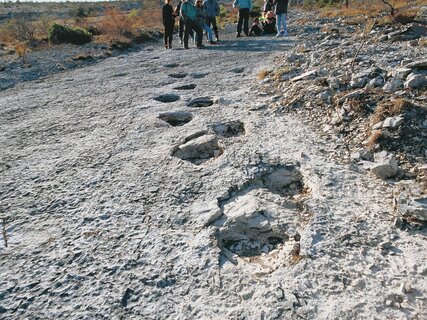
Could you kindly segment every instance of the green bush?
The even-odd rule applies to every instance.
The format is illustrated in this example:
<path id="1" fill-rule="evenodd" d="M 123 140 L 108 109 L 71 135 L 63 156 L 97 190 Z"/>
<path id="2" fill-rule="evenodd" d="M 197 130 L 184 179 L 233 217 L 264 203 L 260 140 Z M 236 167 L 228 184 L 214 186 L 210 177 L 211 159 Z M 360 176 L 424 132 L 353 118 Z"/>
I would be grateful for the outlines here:
<path id="1" fill-rule="evenodd" d="M 55 23 L 49 28 L 48 35 L 49 41 L 52 43 L 65 43 L 78 44 L 78 45 L 87 43 L 92 41 L 92 34 L 86 30 L 82 28 L 77 27 L 73 28 L 65 25 L 62 25 Z"/>

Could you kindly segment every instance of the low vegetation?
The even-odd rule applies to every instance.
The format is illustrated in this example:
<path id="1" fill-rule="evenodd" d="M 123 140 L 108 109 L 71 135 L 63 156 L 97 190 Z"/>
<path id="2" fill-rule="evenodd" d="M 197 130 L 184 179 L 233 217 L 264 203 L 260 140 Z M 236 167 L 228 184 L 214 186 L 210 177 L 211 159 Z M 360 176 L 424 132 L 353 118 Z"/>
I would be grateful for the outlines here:
<path id="1" fill-rule="evenodd" d="M 47 45 L 53 45 L 61 43 L 69 43 L 79 45 L 92 41 L 100 43 L 110 43 L 125 42 L 130 45 L 149 39 L 146 35 L 150 30 L 161 29 L 162 25 L 161 16 L 161 3 L 155 0 L 139 1 L 121 1 L 89 3 L 75 3 L 71 2 L 63 3 L 0 3 L 0 43 L 13 48 L 17 45 L 29 47 L 33 49 L 43 48 Z"/>
<path id="2" fill-rule="evenodd" d="M 55 44 L 64 43 L 68 43 L 81 45 L 92 41 L 92 34 L 86 30 L 82 28 L 78 27 L 71 27 L 54 23 L 49 29 L 48 34 L 48 38 L 50 42 Z"/>
<path id="3" fill-rule="evenodd" d="M 10 2 L 0 3 L 0 43 L 13 48 L 19 45 L 35 50 L 59 43 L 83 44 L 92 41 L 99 43 L 120 43 L 122 47 L 128 47 L 134 44 L 146 41 L 150 30 L 162 30 L 161 1 L 153 0 L 130 0 L 122 1 L 87 3 L 66 2 L 62 3 L 40 3 Z M 346 21 L 350 24 L 353 18 L 355 25 L 367 20 L 366 17 L 387 13 L 378 20 L 377 24 L 397 23 L 404 24 L 416 20 L 416 12 L 413 7 L 426 0 L 350 0 L 346 1 L 338 0 L 303 0 L 301 5 L 310 10 L 320 10 L 322 15 L 331 17 L 338 16 L 348 17 Z M 229 3 L 220 3 L 220 15 L 218 19 L 220 27 L 237 22 L 238 11 Z M 251 16 L 256 16 L 262 12 L 264 0 L 254 0 Z M 293 23 L 304 23 L 304 21 L 297 21 Z"/>
<path id="4" fill-rule="evenodd" d="M 406 0 L 349 0 L 345 1 L 333 0 L 304 0 L 304 5 L 306 8 L 318 7 L 321 11 L 322 15 L 329 17 L 353 17 L 355 25 L 364 21 L 365 21 L 367 17 L 381 16 L 381 19 L 379 19 L 378 24 L 392 24 L 396 23 L 403 24 L 409 23 L 415 21 L 417 13 L 414 8 L 418 5 L 425 3 L 425 0 L 414 0 L 410 1 Z"/>

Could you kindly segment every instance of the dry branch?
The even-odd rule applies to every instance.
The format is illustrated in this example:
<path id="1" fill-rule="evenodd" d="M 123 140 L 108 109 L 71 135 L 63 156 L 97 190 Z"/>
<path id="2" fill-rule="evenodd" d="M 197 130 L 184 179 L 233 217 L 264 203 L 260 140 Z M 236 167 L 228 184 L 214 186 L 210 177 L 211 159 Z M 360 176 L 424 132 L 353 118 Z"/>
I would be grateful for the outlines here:
<path id="1" fill-rule="evenodd" d="M 352 73 L 354 69 L 354 64 L 358 55 L 360 52 L 363 46 L 367 39 L 368 34 L 371 32 L 375 25 L 378 19 L 378 15 L 374 20 L 371 26 L 366 28 L 362 41 L 362 42 L 357 51 L 352 61 L 351 65 L 351 69 Z"/>

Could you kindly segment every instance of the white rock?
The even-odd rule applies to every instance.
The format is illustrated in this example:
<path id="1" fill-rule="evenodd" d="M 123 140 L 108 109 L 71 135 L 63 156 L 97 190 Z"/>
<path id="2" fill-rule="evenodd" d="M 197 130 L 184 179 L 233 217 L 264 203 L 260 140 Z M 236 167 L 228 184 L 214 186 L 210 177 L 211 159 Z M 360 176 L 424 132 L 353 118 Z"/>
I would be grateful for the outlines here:
<path id="1" fill-rule="evenodd" d="M 307 72 L 306 72 L 302 74 L 291 79 L 289 80 L 293 82 L 294 82 L 305 79 L 312 78 L 317 74 L 317 70 L 312 70 Z"/>
<path id="2" fill-rule="evenodd" d="M 398 208 L 399 211 L 402 216 L 414 218 L 421 221 L 427 221 L 427 197 L 423 197 L 425 198 L 416 198 L 412 199 L 406 204 L 400 204 Z"/>
<path id="3" fill-rule="evenodd" d="M 375 160 L 374 164 L 371 165 L 371 171 L 378 177 L 382 179 L 385 179 L 390 178 L 396 175 L 398 168 L 397 160 L 396 159 L 394 155 L 385 151 L 383 151 L 374 155 Z"/>
<path id="4" fill-rule="evenodd" d="M 372 128 L 374 130 L 378 130 L 382 128 L 383 126 L 383 122 L 381 122 L 383 121 L 379 122 L 373 125 Z"/>
<path id="5" fill-rule="evenodd" d="M 400 116 L 396 116 L 394 117 L 389 117 L 385 119 L 382 125 L 383 128 L 387 128 L 394 129 L 398 128 L 404 121 L 404 117 Z"/>
<path id="6" fill-rule="evenodd" d="M 398 68 L 393 70 L 392 72 L 392 76 L 395 78 L 399 78 L 403 79 L 405 78 L 411 73 L 412 69 L 410 68 L 402 67 L 404 68 Z"/>
<path id="7" fill-rule="evenodd" d="M 369 81 L 366 86 L 366 88 L 371 89 L 378 87 L 380 87 L 384 82 L 383 77 L 378 76 L 378 77 L 375 78 L 370 80 Z"/>

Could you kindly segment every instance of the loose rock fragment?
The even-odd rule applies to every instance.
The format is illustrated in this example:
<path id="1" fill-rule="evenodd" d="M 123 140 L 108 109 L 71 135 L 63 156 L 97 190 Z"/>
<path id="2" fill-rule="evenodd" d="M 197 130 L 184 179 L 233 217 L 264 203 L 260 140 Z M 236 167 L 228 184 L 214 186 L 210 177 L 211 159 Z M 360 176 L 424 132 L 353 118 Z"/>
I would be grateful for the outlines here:
<path id="1" fill-rule="evenodd" d="M 212 158 L 217 157 L 223 153 L 223 149 L 219 146 L 217 137 L 213 135 L 204 135 L 179 146 L 177 150 L 176 150 L 173 155 L 179 158 L 193 163 L 199 165 L 207 161 Z"/>
<path id="2" fill-rule="evenodd" d="M 371 165 L 371 171 L 378 177 L 382 179 L 385 179 L 393 177 L 397 174 L 398 166 L 397 161 L 394 155 L 386 152 L 387 151 L 383 151 L 374 155 L 375 161 L 373 165 Z"/>

